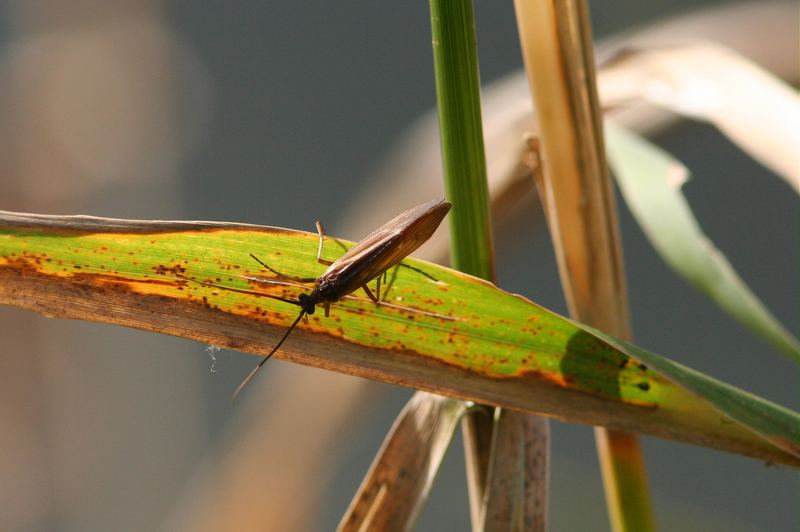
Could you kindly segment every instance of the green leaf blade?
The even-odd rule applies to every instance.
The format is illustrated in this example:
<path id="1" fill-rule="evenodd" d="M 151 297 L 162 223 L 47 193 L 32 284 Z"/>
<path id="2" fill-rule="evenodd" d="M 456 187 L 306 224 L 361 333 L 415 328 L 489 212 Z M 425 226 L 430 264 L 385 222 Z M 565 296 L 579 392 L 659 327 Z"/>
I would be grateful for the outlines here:
<path id="1" fill-rule="evenodd" d="M 795 456 L 800 456 L 800 417 L 797 413 L 730 385 L 723 383 L 685 366 L 649 352 L 623 340 L 612 337 L 598 330 L 593 330 L 594 334 L 646 364 L 674 382 L 709 402 L 722 413 L 735 420 L 778 447 Z"/>
<path id="2" fill-rule="evenodd" d="M 680 186 L 688 177 L 688 170 L 668 154 L 645 140 L 607 121 L 606 132 L 609 160 L 627 204 L 654 247 L 669 266 L 697 289 L 705 294 L 730 315 L 765 339 L 796 363 L 800 365 L 800 343 L 761 302 L 738 275 L 721 251 L 717 249 L 702 231 L 689 206 L 680 191 Z"/>
<path id="3" fill-rule="evenodd" d="M 490 283 L 443 267 L 409 259 L 409 264 L 433 276 L 438 283 L 404 267 L 394 272 L 385 305 L 376 305 L 358 293 L 333 305 L 328 319 L 320 311 L 299 326 L 276 356 L 305 364 L 431 391 L 456 398 L 554 416 L 563 419 L 627 429 L 726 449 L 782 463 L 800 464 L 800 460 L 774 447 L 720 413 L 673 382 L 673 377 L 649 360 L 635 361 L 619 345 L 523 298 L 500 290 Z M 0 303 L 28 308 L 47 315 L 100 321 L 175 335 L 258 354 L 267 354 L 297 314 L 296 306 L 264 296 L 268 294 L 294 299 L 309 287 L 259 282 L 248 278 L 270 276 L 248 256 L 251 252 L 278 270 L 301 276 L 319 275 L 324 268 L 316 263 L 316 234 L 235 224 L 140 222 L 0 213 Z M 764 401 L 757 408 L 785 424 L 788 411 Z M 786 428 L 773 432 L 797 446 L 800 436 Z M 732 414 L 739 422 L 752 423 L 745 415 Z M 755 424 L 755 430 L 769 432 L 773 428 Z"/>

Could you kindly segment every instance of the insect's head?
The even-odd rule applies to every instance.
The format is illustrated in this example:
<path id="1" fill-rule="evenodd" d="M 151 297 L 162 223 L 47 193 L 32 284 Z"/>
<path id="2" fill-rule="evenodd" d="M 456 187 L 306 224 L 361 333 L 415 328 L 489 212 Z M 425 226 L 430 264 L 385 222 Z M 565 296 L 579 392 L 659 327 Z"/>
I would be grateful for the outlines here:
<path id="1" fill-rule="evenodd" d="M 315 311 L 315 302 L 313 298 L 308 294 L 303 293 L 299 295 L 298 299 L 300 307 L 304 310 L 307 315 L 313 315 Z"/>

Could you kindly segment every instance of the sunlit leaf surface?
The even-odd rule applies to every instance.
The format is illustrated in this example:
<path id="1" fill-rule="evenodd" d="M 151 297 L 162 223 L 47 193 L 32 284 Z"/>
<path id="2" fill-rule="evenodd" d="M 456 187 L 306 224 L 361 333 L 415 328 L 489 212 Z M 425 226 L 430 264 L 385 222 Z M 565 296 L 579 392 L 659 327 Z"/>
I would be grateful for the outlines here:
<path id="1" fill-rule="evenodd" d="M 435 265 L 411 260 L 407 262 L 436 278 L 435 282 L 406 267 L 391 271 L 384 304 L 376 305 L 357 292 L 333 306 L 329 319 L 320 311 L 303 323 L 276 356 L 306 364 L 432 391 L 453 397 L 544 414 L 575 421 L 622 428 L 729 450 L 773 461 L 798 465 L 798 415 L 730 387 L 742 410 L 751 411 L 765 423 L 746 429 L 665 377 L 671 371 L 669 363 L 660 365 L 658 371 L 625 354 L 626 344 L 611 344 L 590 331 L 521 297 L 504 292 L 490 283 Z M 297 315 L 297 307 L 265 295 L 294 299 L 308 287 L 252 280 L 271 276 L 248 256 L 251 252 L 276 269 L 299 276 L 317 276 L 325 268 L 315 262 L 317 235 L 287 230 L 231 224 L 164 222 L 137 222 L 80 217 L 52 217 L 0 213 L 0 302 L 31 309 L 46 315 L 102 321 L 190 338 L 263 355 Z M 326 242 L 325 257 L 337 257 L 342 249 L 332 240 Z M 733 414 L 733 418 L 746 424 L 751 417 Z M 766 441 L 778 442 L 783 452 Z"/>
<path id="2" fill-rule="evenodd" d="M 800 364 L 800 343 L 776 319 L 742 280 L 722 253 L 702 231 L 681 191 L 689 175 L 688 170 L 670 155 L 646 140 L 607 121 L 606 133 L 609 159 L 626 202 L 653 245 L 665 261 L 686 280 L 717 303 L 724 310 L 767 340 L 796 362 Z"/>

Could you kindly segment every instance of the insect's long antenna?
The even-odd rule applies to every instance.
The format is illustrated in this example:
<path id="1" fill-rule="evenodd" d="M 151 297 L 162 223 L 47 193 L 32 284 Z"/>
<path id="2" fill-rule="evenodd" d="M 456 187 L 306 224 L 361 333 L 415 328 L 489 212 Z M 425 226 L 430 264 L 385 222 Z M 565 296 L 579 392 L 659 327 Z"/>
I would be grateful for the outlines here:
<path id="1" fill-rule="evenodd" d="M 176 274 L 177 277 L 203 286 L 249 295 L 260 297 L 264 297 L 281 301 L 298 306 L 300 305 L 299 301 L 286 298 L 270 294 L 266 294 L 261 292 L 256 291 L 223 286 L 218 284 L 201 281 L 182 275 Z M 258 278 L 242 276 L 242 278 L 250 280 L 261 280 Z M 263 282 L 267 282 L 267 280 L 263 280 Z"/>
<path id="2" fill-rule="evenodd" d="M 268 265 L 251 253 L 250 256 L 252 258 L 262 266 L 273 273 L 279 278 L 292 280 L 299 283 L 308 283 L 316 281 L 316 277 L 302 277 L 290 275 L 285 274 L 278 271 Z"/>
<path id="3" fill-rule="evenodd" d="M 271 357 L 281 346 L 295 327 L 307 312 L 302 310 L 281 339 L 268 355 L 261 360 L 260 362 L 242 382 L 235 391 L 232 396 L 232 401 L 236 399 L 239 394 L 244 388 L 254 377 L 258 371 Z"/>
<path id="4" fill-rule="evenodd" d="M 274 273 L 278 273 L 269 266 L 263 262 L 252 253 L 249 253 L 250 257 L 252 258 L 258 263 L 265 268 L 273 272 Z"/>

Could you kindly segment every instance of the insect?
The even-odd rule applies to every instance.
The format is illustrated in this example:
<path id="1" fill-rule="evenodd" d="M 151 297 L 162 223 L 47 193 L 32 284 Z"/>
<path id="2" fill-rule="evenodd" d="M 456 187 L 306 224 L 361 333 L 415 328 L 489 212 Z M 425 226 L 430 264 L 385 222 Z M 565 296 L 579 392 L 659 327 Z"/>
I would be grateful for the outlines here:
<path id="1" fill-rule="evenodd" d="M 252 258 L 279 278 L 299 283 L 314 283 L 311 292 L 299 295 L 298 300 L 280 299 L 300 307 L 299 314 L 283 336 L 268 355 L 264 357 L 239 386 L 233 394 L 234 399 L 254 377 L 258 371 L 282 345 L 299 322 L 305 316 L 314 314 L 317 306 L 322 306 L 326 317 L 330 316 L 330 305 L 361 287 L 373 302 L 379 303 L 381 280 L 389 269 L 399 265 L 407 267 L 432 278 L 429 274 L 400 262 L 418 248 L 432 236 L 451 207 L 450 203 L 442 198 L 408 209 L 369 234 L 335 261 L 328 261 L 322 258 L 325 233 L 322 224 L 317 220 L 316 226 L 319 237 L 316 261 L 329 267 L 318 277 L 296 277 L 279 272 L 251 254 Z M 378 281 L 374 294 L 366 284 L 374 280 Z M 252 280 L 265 281 L 260 278 L 247 277 Z"/>

